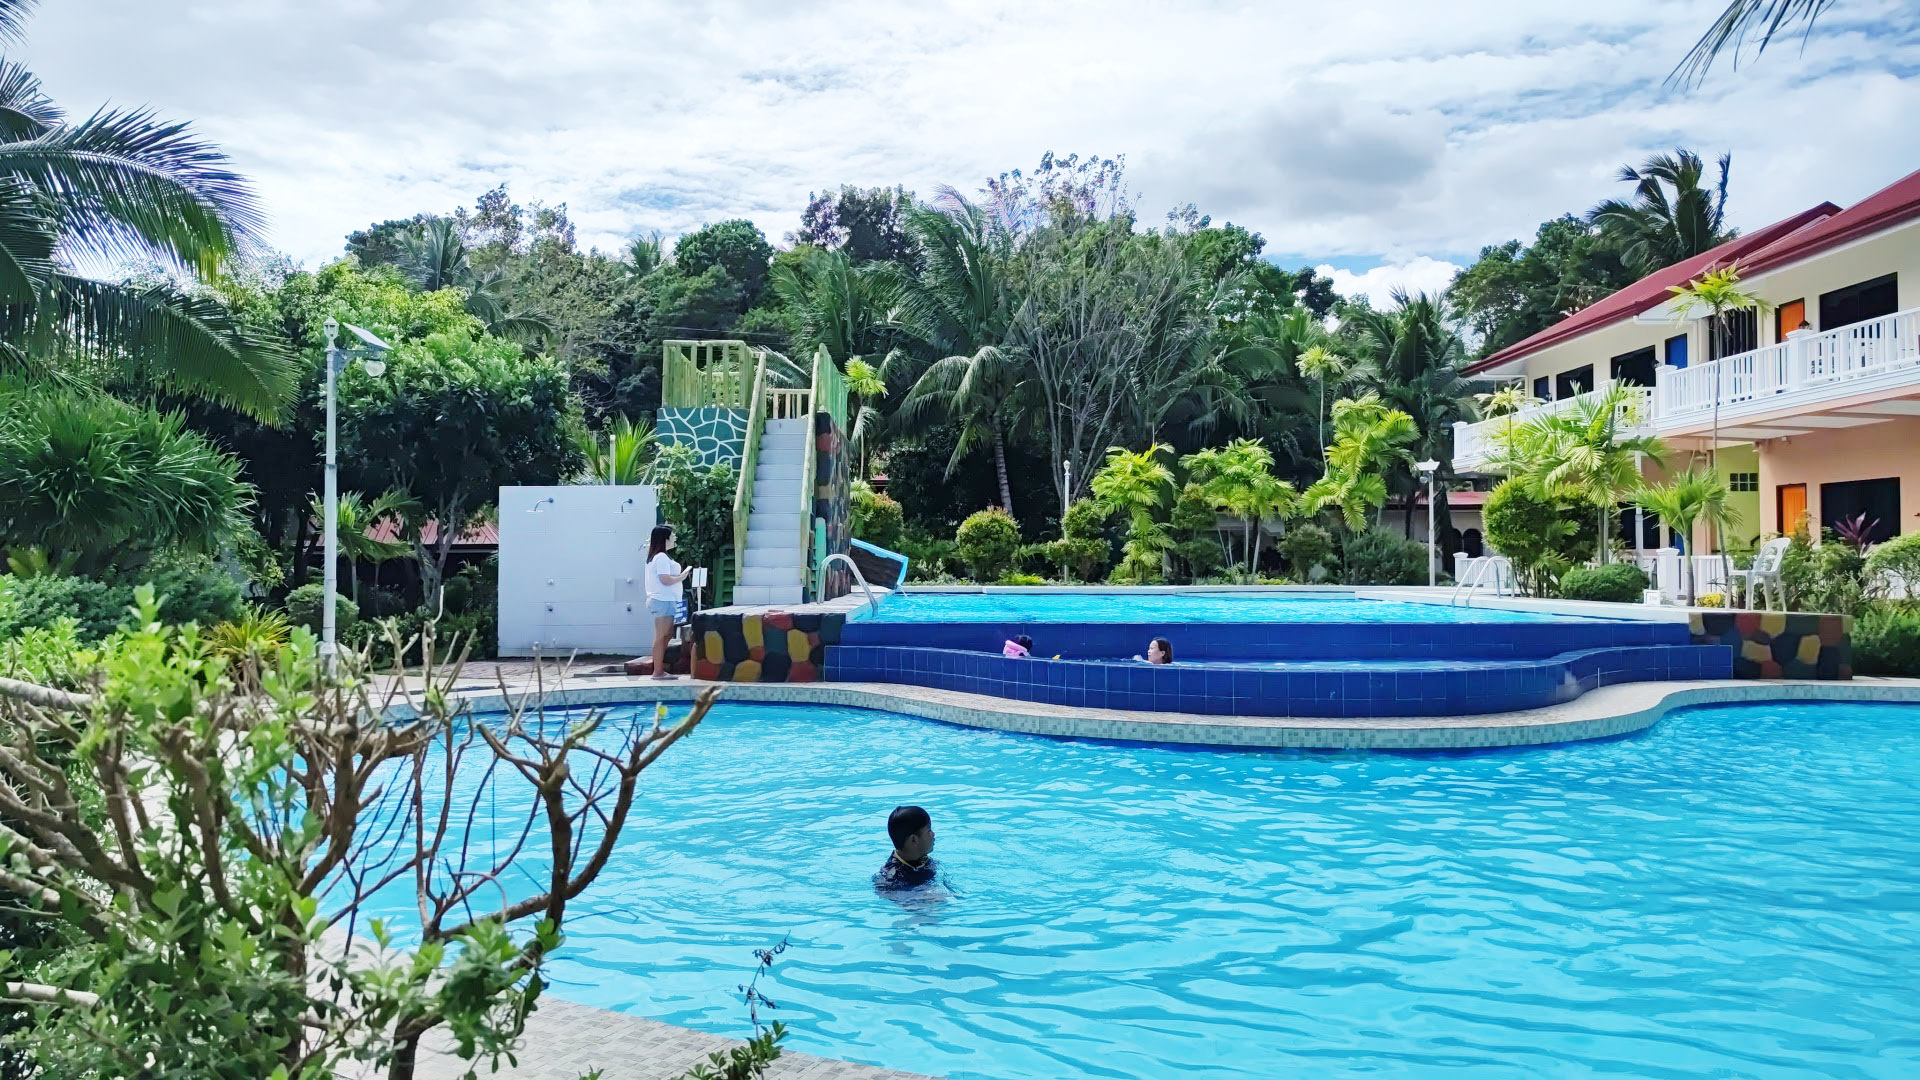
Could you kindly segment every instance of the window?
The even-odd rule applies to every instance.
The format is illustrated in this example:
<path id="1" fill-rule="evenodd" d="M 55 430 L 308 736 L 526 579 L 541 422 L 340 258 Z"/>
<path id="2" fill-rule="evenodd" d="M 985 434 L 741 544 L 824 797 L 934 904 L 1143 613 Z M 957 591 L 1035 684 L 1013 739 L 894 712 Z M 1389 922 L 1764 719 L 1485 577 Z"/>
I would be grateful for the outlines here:
<path id="1" fill-rule="evenodd" d="M 1650 346 L 1645 348 L 1613 357 L 1610 362 L 1610 376 L 1615 381 L 1639 387 L 1649 387 L 1654 386 L 1655 348 Z"/>
<path id="2" fill-rule="evenodd" d="M 1593 387 L 1593 365 L 1589 364 L 1575 369 L 1559 373 L 1555 379 L 1555 398 L 1563 400 L 1590 391 Z"/>
<path id="3" fill-rule="evenodd" d="M 1534 379 L 1532 386 L 1532 397 L 1541 401 L 1551 399 L 1549 377 L 1542 376 Z"/>
<path id="4" fill-rule="evenodd" d="M 1868 538 L 1876 543 L 1890 539 L 1900 533 L 1900 483 L 1897 477 L 1857 481 L 1822 484 L 1820 488 L 1821 525 L 1823 529 L 1835 529 L 1864 515 L 1869 527 Z"/>
<path id="5" fill-rule="evenodd" d="M 1829 330 L 1891 314 L 1897 310 L 1897 274 L 1888 275 L 1823 294 L 1819 301 L 1820 329 Z"/>
<path id="6" fill-rule="evenodd" d="M 1756 311 L 1750 309 L 1726 312 L 1720 317 L 1718 328 L 1710 337 L 1711 355 L 1716 359 L 1749 351 L 1758 347 L 1758 321 Z"/>
<path id="7" fill-rule="evenodd" d="M 1734 492 L 1757 492 L 1759 488 L 1759 474 L 1755 472 L 1730 472 L 1729 477 L 1729 491 Z"/>
<path id="8" fill-rule="evenodd" d="M 1668 338 L 1664 344 L 1664 361 L 1666 365 L 1679 369 L 1687 368 L 1688 356 L 1688 335 L 1680 334 Z"/>

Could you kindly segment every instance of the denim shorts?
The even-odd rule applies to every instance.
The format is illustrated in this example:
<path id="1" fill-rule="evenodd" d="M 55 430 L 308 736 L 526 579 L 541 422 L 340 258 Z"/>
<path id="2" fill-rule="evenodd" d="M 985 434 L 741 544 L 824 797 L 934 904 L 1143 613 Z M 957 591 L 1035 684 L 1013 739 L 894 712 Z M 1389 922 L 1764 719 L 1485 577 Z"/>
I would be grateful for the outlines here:
<path id="1" fill-rule="evenodd" d="M 680 602 L 675 600 L 655 598 L 649 598 L 647 602 L 647 610 L 652 617 L 673 619 L 677 617 Z"/>

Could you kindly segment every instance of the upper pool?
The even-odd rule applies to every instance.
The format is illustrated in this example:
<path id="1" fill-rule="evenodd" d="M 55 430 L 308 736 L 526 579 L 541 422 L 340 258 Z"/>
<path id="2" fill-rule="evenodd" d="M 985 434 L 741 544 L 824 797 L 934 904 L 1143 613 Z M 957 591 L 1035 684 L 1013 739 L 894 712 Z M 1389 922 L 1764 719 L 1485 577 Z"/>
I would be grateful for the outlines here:
<path id="1" fill-rule="evenodd" d="M 1222 623 L 1245 622 L 1323 623 L 1468 623 L 1599 622 L 1611 621 L 1552 614 L 1297 593 L 1189 593 L 1076 591 L 1072 592 L 1037 592 L 901 593 L 885 597 L 876 613 L 863 607 L 852 618 L 857 621 L 897 623 L 1127 623 Z"/>
<path id="2" fill-rule="evenodd" d="M 944 726 L 877 711 L 725 704 L 645 775 L 635 816 L 605 874 L 572 908 L 550 994 L 737 1037 L 747 1029 L 737 992 L 758 947 L 792 936 L 768 984 L 796 1049 L 964 1080 L 1329 1077 L 1906 1078 L 1920 1073 L 1920 708 L 1861 705 L 1742 707 L 1679 712 L 1637 737 L 1532 750 L 1467 753 L 1229 752 L 1065 741 Z M 893 805 L 924 804 L 934 816 L 946 889 L 903 901 L 874 894 L 868 880 L 888 851 L 881 823 Z M 526 804 L 504 787 L 477 827 L 515 836 Z M 526 891 L 547 872 L 530 847 L 510 888 Z M 396 886 L 380 900 L 398 922 L 412 917 L 411 888 Z M 653 709 L 620 707 L 610 723 L 647 723 Z"/>

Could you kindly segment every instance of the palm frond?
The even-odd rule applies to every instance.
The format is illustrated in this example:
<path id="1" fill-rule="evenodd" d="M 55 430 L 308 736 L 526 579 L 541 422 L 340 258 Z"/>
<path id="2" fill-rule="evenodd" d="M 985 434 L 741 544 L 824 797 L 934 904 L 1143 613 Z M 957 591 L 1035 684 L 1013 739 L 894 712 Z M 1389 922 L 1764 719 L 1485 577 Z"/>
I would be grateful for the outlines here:
<path id="1" fill-rule="evenodd" d="M 102 110 L 82 123 L 53 128 L 33 138 L 0 143 L 0 173 L 28 181 L 48 200 L 59 222 L 64 246 L 108 259 L 152 259 L 210 274 L 227 255 L 260 239 L 265 220 L 246 181 L 227 167 L 227 155 L 192 135 L 185 124 L 160 121 L 151 110 Z"/>
<path id="2" fill-rule="evenodd" d="M 48 281 L 55 272 L 54 256 L 57 245 L 57 236 L 30 186 L 16 178 L 0 176 L 0 305 L 33 307 L 42 300 Z"/>
<path id="3" fill-rule="evenodd" d="M 1757 38 L 1754 57 L 1761 55 L 1777 35 L 1796 26 L 1803 28 L 1803 43 L 1811 33 L 1818 19 L 1832 4 L 1834 0 L 1732 0 L 1669 75 L 1666 83 L 1697 86 L 1704 81 L 1712 66 L 1722 54 L 1732 50 L 1732 66 L 1737 69 L 1740 62 L 1739 49 L 1748 41 Z"/>
<path id="4" fill-rule="evenodd" d="M 32 138 L 63 123 L 63 112 L 44 94 L 40 80 L 23 66 L 6 60 L 0 60 L 0 140 L 8 141 Z"/>
<path id="5" fill-rule="evenodd" d="M 36 5 L 37 0 L 0 0 L 0 40 L 18 42 L 24 39 L 26 17 Z"/>

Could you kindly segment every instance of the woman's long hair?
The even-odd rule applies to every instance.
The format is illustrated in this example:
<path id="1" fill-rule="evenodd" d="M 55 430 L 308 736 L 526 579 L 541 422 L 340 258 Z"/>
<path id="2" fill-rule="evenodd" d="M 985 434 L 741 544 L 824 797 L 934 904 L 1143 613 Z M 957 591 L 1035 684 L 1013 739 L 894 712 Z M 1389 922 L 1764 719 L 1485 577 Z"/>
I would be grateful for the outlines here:
<path id="1" fill-rule="evenodd" d="M 1174 653 L 1172 644 L 1166 637 L 1153 638 L 1150 644 L 1159 648 L 1165 657 L 1165 662 L 1171 665 L 1174 661 Z"/>
<path id="2" fill-rule="evenodd" d="M 661 524 L 655 526 L 651 533 L 648 557 L 649 562 L 656 556 L 666 551 L 668 542 L 674 535 L 674 530 L 671 525 Z"/>

